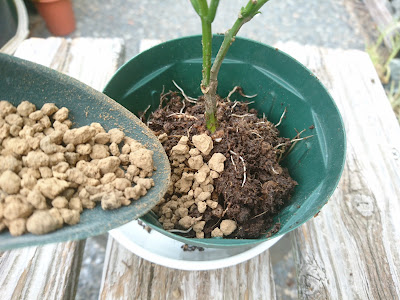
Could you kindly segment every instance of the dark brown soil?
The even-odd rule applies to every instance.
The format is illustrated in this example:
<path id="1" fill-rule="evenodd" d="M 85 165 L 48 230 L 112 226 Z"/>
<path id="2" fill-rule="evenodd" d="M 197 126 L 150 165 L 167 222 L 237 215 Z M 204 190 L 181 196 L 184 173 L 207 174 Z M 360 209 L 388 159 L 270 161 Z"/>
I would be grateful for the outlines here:
<path id="1" fill-rule="evenodd" d="M 226 157 L 224 172 L 214 182 L 215 191 L 212 199 L 217 199 L 222 208 L 222 214 L 218 216 L 213 215 L 208 207 L 203 216 L 203 220 L 207 222 L 204 229 L 205 237 L 210 237 L 211 231 L 224 219 L 231 219 L 237 221 L 238 227 L 228 238 L 257 238 L 266 233 L 271 234 L 279 230 L 281 224 L 273 222 L 273 217 L 287 204 L 294 189 L 297 184 L 290 176 L 287 169 L 280 166 L 279 161 L 289 147 L 282 146 L 282 144 L 289 146 L 291 140 L 279 136 L 279 132 L 275 125 L 265 119 L 257 117 L 257 111 L 253 109 L 248 110 L 248 104 L 243 102 L 231 102 L 224 99 L 219 99 L 217 116 L 219 124 L 218 130 L 212 135 L 214 146 L 210 156 L 215 153 L 223 153 Z M 182 135 L 192 136 L 206 132 L 204 116 L 204 101 L 201 96 L 194 105 L 176 93 L 171 92 L 161 97 L 162 106 L 151 115 L 148 124 L 151 129 L 158 135 L 165 132 L 169 136 L 164 145 L 167 154 L 176 145 Z M 191 216 L 196 217 L 200 215 L 196 207 L 189 212 Z"/>

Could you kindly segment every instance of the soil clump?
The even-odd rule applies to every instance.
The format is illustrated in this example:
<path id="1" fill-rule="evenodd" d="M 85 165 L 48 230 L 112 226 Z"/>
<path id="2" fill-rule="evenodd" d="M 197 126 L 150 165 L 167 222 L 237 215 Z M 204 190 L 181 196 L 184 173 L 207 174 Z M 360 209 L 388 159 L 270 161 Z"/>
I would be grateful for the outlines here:
<path id="1" fill-rule="evenodd" d="M 188 216 L 194 219 L 205 221 L 203 230 L 205 238 L 215 236 L 216 229 L 223 228 L 221 223 L 225 220 L 232 220 L 237 224 L 232 233 L 223 236 L 229 238 L 258 238 L 263 234 L 271 235 L 279 230 L 280 224 L 273 221 L 273 217 L 289 202 L 292 193 L 297 183 L 290 176 L 288 170 L 280 165 L 280 161 L 292 144 L 290 139 L 279 136 L 279 132 L 276 125 L 270 122 L 264 117 L 258 118 L 256 109 L 249 109 L 249 103 L 218 98 L 217 107 L 218 130 L 212 135 L 206 128 L 204 113 L 204 100 L 202 96 L 196 101 L 181 97 L 179 93 L 169 92 L 161 96 L 159 108 L 151 114 L 147 123 L 157 136 L 162 137 L 163 146 L 167 154 L 171 153 L 172 148 L 177 145 L 183 136 L 188 137 L 188 145 L 195 146 L 192 137 L 206 133 L 212 138 L 213 144 L 212 150 L 204 156 L 204 161 L 209 161 L 215 153 L 222 153 L 225 157 L 223 172 L 213 180 L 214 189 L 211 195 L 211 199 L 218 202 L 218 210 L 208 206 L 201 213 L 195 203 L 188 208 Z M 175 196 L 166 195 L 166 202 L 185 195 L 175 191 Z M 181 234 L 188 237 L 196 237 L 195 231 Z M 186 163 L 184 172 L 196 172 Z M 178 221 L 175 228 L 180 229 Z M 160 211 L 156 211 L 160 218 Z"/>

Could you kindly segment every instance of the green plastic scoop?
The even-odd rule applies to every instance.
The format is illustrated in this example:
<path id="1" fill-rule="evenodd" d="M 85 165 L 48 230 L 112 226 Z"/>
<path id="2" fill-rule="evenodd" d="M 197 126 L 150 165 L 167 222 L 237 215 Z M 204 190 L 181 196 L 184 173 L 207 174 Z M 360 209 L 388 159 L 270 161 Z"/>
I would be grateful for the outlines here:
<path id="1" fill-rule="evenodd" d="M 13 237 L 7 232 L 0 233 L 0 251 L 27 246 L 41 245 L 51 243 L 82 239 L 101 234 L 135 219 L 146 213 L 157 204 L 166 191 L 169 183 L 170 169 L 168 159 L 162 146 L 149 129 L 135 116 L 122 106 L 105 95 L 70 77 L 40 65 L 0 53 L 0 100 L 6 100 L 16 105 L 25 100 L 32 102 L 39 108 L 45 103 L 49 102 L 54 103 L 59 107 L 67 107 L 70 111 L 70 118 L 76 127 L 88 125 L 95 121 L 101 123 L 106 130 L 113 128 L 123 128 L 126 135 L 139 141 L 149 149 L 154 151 L 153 159 L 157 170 L 153 174 L 155 186 L 143 197 L 129 205 L 116 210 L 104 211 L 99 205 L 91 210 L 84 210 L 79 224 L 72 226 L 66 226 L 54 232 L 44 235 L 38 236 L 27 234 L 17 237 Z"/>

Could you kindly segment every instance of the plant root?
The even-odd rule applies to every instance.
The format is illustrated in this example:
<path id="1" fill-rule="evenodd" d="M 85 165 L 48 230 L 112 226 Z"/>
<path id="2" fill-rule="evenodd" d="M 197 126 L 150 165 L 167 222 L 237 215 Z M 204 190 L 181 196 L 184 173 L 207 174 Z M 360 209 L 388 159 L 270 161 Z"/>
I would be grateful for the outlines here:
<path id="1" fill-rule="evenodd" d="M 242 161 L 243 167 L 243 181 L 241 187 L 243 187 L 245 183 L 247 178 L 246 171 L 246 165 L 244 160 L 242 156 L 239 155 L 231 150 L 229 152 L 234 155 L 240 157 L 238 158 Z M 236 165 L 234 165 L 235 167 L 235 171 L 236 169 Z M 231 158 L 232 160 L 232 155 Z"/>
<path id="2" fill-rule="evenodd" d="M 173 80 L 172 79 L 173 84 L 177 87 L 183 96 L 184 96 L 185 100 L 191 103 L 197 103 L 197 99 L 190 97 L 187 96 L 182 88 Z"/>
<path id="3" fill-rule="evenodd" d="M 226 98 L 227 102 L 231 102 L 230 97 L 236 92 L 238 92 L 242 97 L 249 98 L 253 98 L 257 96 L 257 94 L 253 95 L 247 95 L 243 93 L 243 89 L 239 86 L 235 86 L 228 94 L 228 96 Z M 249 102 L 248 104 L 250 104 Z"/>
<path id="4" fill-rule="evenodd" d="M 147 112 L 151 107 L 151 105 L 148 105 L 144 111 L 142 113 L 139 118 L 142 122 L 144 122 L 144 118 Z"/>
<path id="5" fill-rule="evenodd" d="M 169 115 L 168 114 L 167 118 L 173 117 L 179 119 L 184 118 L 194 120 L 198 120 L 198 118 L 194 116 L 183 113 L 174 113 Z"/>
<path id="6" fill-rule="evenodd" d="M 191 227 L 186 230 L 175 229 L 165 230 L 172 233 L 188 233 L 194 228 L 192 227 Z"/>
<path id="7" fill-rule="evenodd" d="M 287 111 L 286 106 L 284 110 L 284 111 L 281 116 L 279 122 L 274 126 L 277 127 L 281 124 L 281 123 Z"/>

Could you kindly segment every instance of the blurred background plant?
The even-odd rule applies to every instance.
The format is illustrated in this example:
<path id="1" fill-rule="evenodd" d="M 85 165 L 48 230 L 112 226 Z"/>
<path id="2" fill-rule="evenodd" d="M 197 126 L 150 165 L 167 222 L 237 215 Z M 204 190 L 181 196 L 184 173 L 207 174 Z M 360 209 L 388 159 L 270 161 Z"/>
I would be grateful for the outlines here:
<path id="1" fill-rule="evenodd" d="M 386 93 L 398 120 L 400 123 L 400 58 L 397 58 L 400 51 L 400 22 L 396 20 L 384 30 L 380 34 L 378 38 L 374 44 L 367 46 L 366 50 L 370 57 L 373 63 L 381 81 L 385 88 Z"/>
<path id="2" fill-rule="evenodd" d="M 392 82 L 391 82 L 389 90 L 387 93 L 388 97 L 394 111 L 399 122 L 400 124 L 400 82 L 397 82 L 397 86 L 394 81 Z"/>

